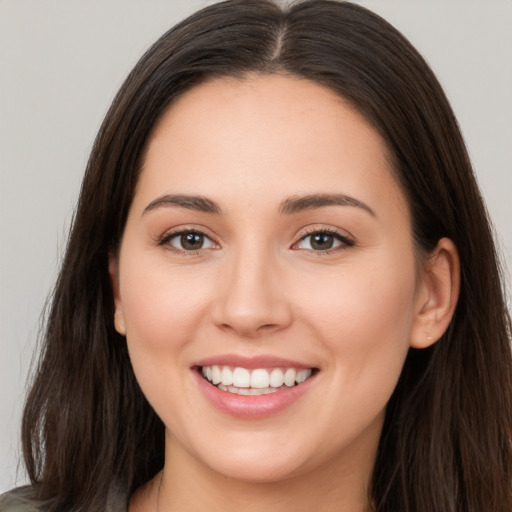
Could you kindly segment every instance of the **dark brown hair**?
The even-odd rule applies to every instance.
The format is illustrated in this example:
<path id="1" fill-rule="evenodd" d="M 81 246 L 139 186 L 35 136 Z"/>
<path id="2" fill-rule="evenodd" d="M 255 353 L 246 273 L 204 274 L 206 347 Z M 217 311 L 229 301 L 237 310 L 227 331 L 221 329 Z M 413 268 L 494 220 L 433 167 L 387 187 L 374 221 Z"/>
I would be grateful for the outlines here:
<path id="1" fill-rule="evenodd" d="M 207 79 L 219 76 L 243 77 L 249 73 L 280 73 L 305 78 L 327 86 L 351 103 L 381 134 L 391 153 L 397 177 L 410 203 L 416 247 L 427 255 L 441 237 L 449 237 L 457 245 L 461 261 L 461 292 L 454 319 L 444 336 L 428 350 L 410 350 L 397 387 L 389 403 L 373 475 L 370 500 L 378 512 L 495 512 L 512 510 L 511 476 L 511 356 L 509 344 L 510 325 L 490 227 L 456 120 L 444 94 L 431 70 L 409 42 L 384 20 L 360 6 L 329 0 L 307 0 L 283 9 L 267 0 L 231 0 L 204 8 L 166 33 L 140 60 L 119 91 L 103 123 L 90 156 L 63 265 L 52 298 L 39 366 L 23 415 L 23 442 L 25 461 L 35 491 L 51 511 L 104 511 L 109 491 L 117 487 L 127 494 L 149 479 L 164 465 L 164 427 L 139 390 L 132 370 L 124 338 L 115 333 L 113 299 L 108 270 L 108 256 L 119 244 L 136 184 L 144 148 L 160 116 L 176 97 Z"/>

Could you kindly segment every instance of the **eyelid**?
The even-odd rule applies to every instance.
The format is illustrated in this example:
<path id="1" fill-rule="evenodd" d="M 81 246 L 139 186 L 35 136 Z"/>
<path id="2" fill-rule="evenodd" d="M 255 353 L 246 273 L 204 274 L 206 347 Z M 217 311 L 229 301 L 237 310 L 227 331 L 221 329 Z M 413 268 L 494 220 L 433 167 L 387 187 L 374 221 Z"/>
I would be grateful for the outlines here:
<path id="1" fill-rule="evenodd" d="M 308 251 L 317 255 L 335 252 L 355 245 L 356 243 L 353 236 L 332 227 L 314 226 L 310 226 L 302 233 L 297 241 L 290 247 L 295 250 L 301 250 Z M 324 250 L 302 249 L 298 248 L 297 245 L 304 240 L 315 234 L 327 234 L 333 236 L 336 240 L 340 242 L 340 245 L 329 249 Z"/>
<path id="2" fill-rule="evenodd" d="M 191 225 L 182 225 L 171 228 L 158 237 L 156 241 L 156 245 L 161 246 L 168 246 L 169 250 L 185 255 L 197 254 L 204 251 L 221 248 L 220 244 L 216 241 L 215 237 L 207 232 L 211 231 L 203 226 Z M 297 241 L 292 244 L 291 249 L 308 251 L 318 255 L 333 252 L 356 245 L 356 242 L 353 236 L 336 228 L 317 225 L 304 228 Z M 196 233 L 210 240 L 214 247 L 201 248 L 196 250 L 192 250 L 180 249 L 170 245 L 169 241 L 178 236 L 191 233 Z M 341 243 L 336 247 L 324 250 L 301 249 L 296 246 L 308 237 L 315 234 L 327 234 L 332 236 Z"/>
<path id="3" fill-rule="evenodd" d="M 214 237 L 206 232 L 208 230 L 202 226 L 198 227 L 193 225 L 187 226 L 182 225 L 170 229 L 166 231 L 161 235 L 160 235 L 156 241 L 156 245 L 164 247 L 178 254 L 185 255 L 191 255 L 198 254 L 204 251 L 220 248 L 220 244 L 216 241 Z M 210 247 L 193 250 L 180 249 L 173 246 L 169 243 L 175 237 L 185 234 L 190 234 L 193 233 L 203 236 L 207 239 L 210 240 L 215 247 Z"/>

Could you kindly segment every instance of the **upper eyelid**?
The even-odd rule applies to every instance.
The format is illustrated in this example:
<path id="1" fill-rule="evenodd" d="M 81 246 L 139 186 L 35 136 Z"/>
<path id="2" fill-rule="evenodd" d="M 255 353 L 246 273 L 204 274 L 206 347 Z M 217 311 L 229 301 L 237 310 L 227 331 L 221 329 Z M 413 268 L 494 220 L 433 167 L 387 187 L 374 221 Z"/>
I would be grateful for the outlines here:
<path id="1" fill-rule="evenodd" d="M 183 229 L 169 230 L 165 232 L 155 240 L 155 246 L 164 248 L 177 254 L 187 255 L 188 254 L 198 254 L 204 251 L 220 248 L 220 244 L 212 237 L 202 231 L 195 229 L 188 229 Z M 200 234 L 212 242 L 215 247 L 211 247 L 188 250 L 175 247 L 170 243 L 172 239 L 185 233 L 195 233 Z"/>
<path id="2" fill-rule="evenodd" d="M 320 233 L 326 233 L 335 235 L 344 236 L 344 235 L 337 230 L 332 228 L 312 228 L 306 232 L 301 235 L 301 239 L 305 237 L 310 236 L 313 234 Z"/>
<path id="3" fill-rule="evenodd" d="M 349 240 L 354 244 L 356 240 L 352 234 L 347 231 L 332 227 L 315 225 L 306 227 L 304 232 L 298 236 L 297 242 L 307 237 L 317 233 L 326 233 L 337 236 L 345 240 Z"/>
<path id="4" fill-rule="evenodd" d="M 302 228 L 296 233 L 292 247 L 309 236 L 318 233 L 327 233 L 337 237 L 344 242 L 348 241 L 352 244 L 355 244 L 355 237 L 345 230 L 342 230 L 328 226 L 315 225 Z M 210 234 L 211 230 L 204 226 L 190 225 L 183 225 L 168 229 L 157 240 L 158 244 L 163 244 L 174 237 L 184 233 L 197 233 L 204 236 L 220 247 L 221 245 L 216 234 Z"/>
<path id="5" fill-rule="evenodd" d="M 159 237 L 156 242 L 156 246 L 163 247 L 179 255 L 185 256 L 196 255 L 208 250 L 220 248 L 220 244 L 212 237 L 200 230 L 183 228 L 179 228 L 174 230 L 169 230 Z M 170 242 L 174 238 L 187 233 L 194 233 L 199 234 L 210 240 L 215 247 L 211 247 L 186 250 L 188 249 L 181 249 L 173 246 Z"/>
<path id="6" fill-rule="evenodd" d="M 164 231 L 157 239 L 161 240 L 185 233 L 197 233 L 203 235 L 208 238 L 217 243 L 215 235 L 211 233 L 209 229 L 203 226 L 187 225 L 183 225 L 174 227 Z"/>
<path id="7" fill-rule="evenodd" d="M 323 231 L 315 231 L 311 233 L 304 235 L 291 245 L 293 247 L 297 246 L 301 242 L 305 241 L 305 240 L 313 235 L 318 234 L 326 234 L 331 236 L 343 245 L 348 246 L 352 246 L 356 243 L 349 237 L 341 234 L 335 231 L 329 231 L 325 230 Z M 327 252 L 332 249 L 327 249 L 326 252 Z"/>

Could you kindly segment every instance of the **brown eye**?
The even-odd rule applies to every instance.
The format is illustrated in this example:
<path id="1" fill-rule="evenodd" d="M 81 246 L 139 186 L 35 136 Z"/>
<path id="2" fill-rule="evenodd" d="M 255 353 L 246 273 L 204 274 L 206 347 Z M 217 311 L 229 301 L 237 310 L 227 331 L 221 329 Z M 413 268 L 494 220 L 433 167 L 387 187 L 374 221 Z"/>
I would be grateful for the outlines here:
<path id="1" fill-rule="evenodd" d="M 303 237 L 294 247 L 296 249 L 302 249 L 319 252 L 331 250 L 344 247 L 353 246 L 354 244 L 351 240 L 338 233 L 332 233 L 328 231 L 319 231 L 317 232 L 311 233 Z"/>
<path id="2" fill-rule="evenodd" d="M 186 250 L 196 250 L 202 248 L 204 241 L 204 235 L 196 233 L 189 233 L 180 235 L 180 243 L 182 248 Z"/>
<path id="3" fill-rule="evenodd" d="M 331 249 L 333 246 L 335 241 L 333 235 L 324 233 L 318 233 L 311 236 L 310 244 L 312 249 L 317 250 L 324 250 Z"/>
<path id="4" fill-rule="evenodd" d="M 164 244 L 170 245 L 171 247 L 180 251 L 196 251 L 216 247 L 212 240 L 202 233 L 193 231 L 188 231 L 186 232 L 176 233 L 164 240 Z"/>

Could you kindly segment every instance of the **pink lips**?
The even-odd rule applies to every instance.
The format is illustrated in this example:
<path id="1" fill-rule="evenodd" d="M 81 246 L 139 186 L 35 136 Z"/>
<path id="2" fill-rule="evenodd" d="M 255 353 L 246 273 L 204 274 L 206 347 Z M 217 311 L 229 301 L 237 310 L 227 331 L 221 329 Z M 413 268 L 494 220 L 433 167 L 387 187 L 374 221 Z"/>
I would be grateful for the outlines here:
<path id="1" fill-rule="evenodd" d="M 250 357 L 231 354 L 208 357 L 196 362 L 193 366 L 197 367 L 217 365 L 224 365 L 236 367 L 241 367 L 249 369 L 264 368 L 281 367 L 285 368 L 292 367 L 302 369 L 312 368 L 311 365 L 287 359 L 274 356 L 254 356 Z"/>
<path id="2" fill-rule="evenodd" d="M 255 419 L 268 417 L 279 413 L 300 399 L 310 388 L 316 379 L 316 374 L 302 383 L 275 393 L 254 396 L 240 395 L 220 390 L 205 379 L 200 373 L 199 368 L 203 366 L 222 365 L 249 369 L 278 367 L 283 368 L 291 367 L 301 369 L 313 368 L 312 366 L 299 362 L 272 356 L 264 356 L 246 357 L 228 354 L 228 355 L 210 357 L 196 362 L 192 368 L 200 390 L 207 400 L 219 411 L 230 416 L 247 419 Z"/>

